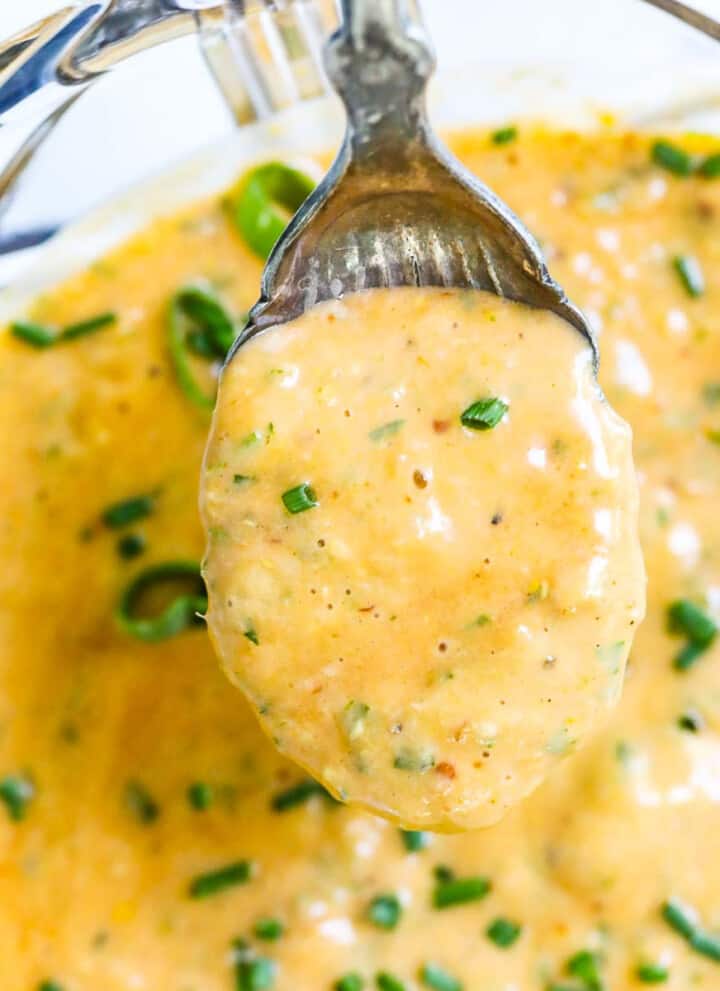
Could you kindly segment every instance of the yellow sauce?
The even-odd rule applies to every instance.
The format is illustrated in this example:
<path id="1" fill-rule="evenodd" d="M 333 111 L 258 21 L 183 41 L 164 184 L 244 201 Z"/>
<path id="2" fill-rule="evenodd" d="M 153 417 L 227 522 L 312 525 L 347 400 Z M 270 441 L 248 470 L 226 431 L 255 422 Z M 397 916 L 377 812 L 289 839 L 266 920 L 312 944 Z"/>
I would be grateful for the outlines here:
<path id="1" fill-rule="evenodd" d="M 714 642 L 683 672 L 672 665 L 687 639 L 667 632 L 666 608 L 677 599 L 693 600 L 717 621 L 720 592 L 720 416 L 718 300 L 720 183 L 700 177 L 679 178 L 653 164 L 647 139 L 522 134 L 517 142 L 498 149 L 482 134 L 456 138 L 453 149 L 515 208 L 542 241 L 554 274 L 601 328 L 601 382 L 610 402 L 632 426 L 641 497 L 641 532 L 649 579 L 649 612 L 635 640 L 622 699 L 607 729 L 554 772 L 536 793 L 493 828 L 458 836 L 432 836 L 424 849 L 408 854 L 398 829 L 379 817 L 289 789 L 305 776 L 264 738 L 249 707 L 221 674 L 205 634 L 198 629 L 157 644 L 142 643 L 120 632 L 112 617 L 118 597 L 132 576 L 149 563 L 203 554 L 196 493 L 208 419 L 179 390 L 168 359 L 164 312 L 177 287 L 201 276 L 214 280 L 237 313 L 254 301 L 260 269 L 218 208 L 201 206 L 180 219 L 164 221 L 39 303 L 34 317 L 62 324 L 114 309 L 119 322 L 93 335 L 40 351 L 7 336 L 0 345 L 0 552 L 3 563 L 0 600 L 0 775 L 31 778 L 35 793 L 18 822 L 0 808 L 0 987 L 5 991 L 31 991 L 48 978 L 70 991 L 234 991 L 236 973 L 230 944 L 241 937 L 277 966 L 277 991 L 327 991 L 342 974 L 356 969 L 372 988 L 378 971 L 388 971 L 416 991 L 420 967 L 433 960 L 473 991 L 544 991 L 553 982 L 583 988 L 566 964 L 578 951 L 593 951 L 605 991 L 640 991 L 638 965 L 666 967 L 668 991 L 720 987 L 720 965 L 662 919 L 662 903 L 677 897 L 695 909 L 706 935 L 720 930 L 720 868 L 716 854 L 720 795 L 720 651 Z M 145 554 L 125 562 L 114 547 L 121 533 L 98 522 L 107 505 L 143 493 L 156 493 L 153 513 L 129 528 L 147 539 Z M 187 896 L 192 878 L 243 859 L 255 863 L 252 877 L 202 900 Z M 440 910 L 432 905 L 438 865 L 492 886 L 472 885 L 477 900 Z M 672 263 L 677 255 L 694 255 L 705 274 L 705 294 L 691 298 Z M 373 898 L 395 894 L 403 908 L 394 930 L 380 928 L 367 917 Z M 499 916 L 523 927 L 514 944 L 501 949 L 485 933 Z M 280 918 L 286 930 L 277 942 L 262 942 L 252 932 L 258 918 Z M 212 785 L 214 802 L 203 812 L 185 797 L 193 781 Z M 700 155 L 715 150 L 708 142 L 682 142 Z M 139 784 L 157 807 L 138 799 Z"/>
<path id="2" fill-rule="evenodd" d="M 629 429 L 604 402 L 595 380 L 590 349 L 575 330 L 555 316 L 477 292 L 395 289 L 360 294 L 315 307 L 302 317 L 251 340 L 224 372 L 206 459 L 203 504 L 209 542 L 205 573 L 209 595 L 208 625 L 230 675 L 247 694 L 274 744 L 322 780 L 333 793 L 416 828 L 470 828 L 495 822 L 583 741 L 619 698 L 627 654 L 644 607 L 644 576 L 637 536 L 637 498 Z"/>

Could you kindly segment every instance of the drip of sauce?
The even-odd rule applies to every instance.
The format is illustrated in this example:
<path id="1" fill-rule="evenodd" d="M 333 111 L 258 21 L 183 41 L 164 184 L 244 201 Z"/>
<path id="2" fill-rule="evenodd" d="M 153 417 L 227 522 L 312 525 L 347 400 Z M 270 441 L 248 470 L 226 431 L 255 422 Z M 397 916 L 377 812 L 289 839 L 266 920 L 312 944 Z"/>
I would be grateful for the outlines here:
<path id="1" fill-rule="evenodd" d="M 629 429 L 606 404 L 593 377 L 590 351 L 576 332 L 554 315 L 478 292 L 394 289 L 368 292 L 316 307 L 299 319 L 257 337 L 232 361 L 223 376 L 205 463 L 202 504 L 209 542 L 204 570 L 209 594 L 208 626 L 231 679 L 246 693 L 275 746 L 316 775 L 336 795 L 414 828 L 459 829 L 490 825 L 537 786 L 559 759 L 573 752 L 606 717 L 620 696 L 625 663 L 644 604 L 644 574 L 637 532 L 637 498 Z"/>

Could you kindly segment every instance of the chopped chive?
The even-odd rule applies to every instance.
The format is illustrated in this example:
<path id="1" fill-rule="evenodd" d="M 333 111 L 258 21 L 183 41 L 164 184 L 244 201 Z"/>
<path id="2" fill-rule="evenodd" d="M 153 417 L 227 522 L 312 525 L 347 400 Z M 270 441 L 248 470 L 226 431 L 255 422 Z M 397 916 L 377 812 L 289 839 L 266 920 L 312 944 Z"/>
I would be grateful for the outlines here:
<path id="1" fill-rule="evenodd" d="M 256 921 L 253 930 L 254 934 L 258 939 L 266 941 L 276 941 L 282 937 L 285 928 L 283 924 L 279 919 L 273 918 L 264 918 Z"/>
<path id="2" fill-rule="evenodd" d="M 202 624 L 202 615 L 207 607 L 207 597 L 199 566 L 196 562 L 176 561 L 151 566 L 138 574 L 123 592 L 116 610 L 116 620 L 125 632 L 147 642 L 157 642 L 179 634 L 184 630 Z M 149 590 L 158 590 L 165 586 L 189 589 L 178 593 L 164 609 L 151 616 L 144 616 L 141 611 L 142 601 Z"/>
<path id="3" fill-rule="evenodd" d="M 375 983 L 379 991 L 406 991 L 405 984 L 392 974 L 384 971 L 376 974 Z"/>
<path id="4" fill-rule="evenodd" d="M 314 796 L 318 795 L 330 801 L 334 801 L 325 788 L 318 782 L 313 779 L 308 778 L 274 795 L 271 800 L 271 808 L 277 812 L 284 812 L 302 805 Z"/>
<path id="5" fill-rule="evenodd" d="M 433 755 L 423 751 L 419 751 L 409 747 L 404 747 L 397 752 L 393 762 L 393 767 L 399 770 L 420 773 L 424 773 L 431 769 L 435 766 L 435 759 Z"/>
<path id="6" fill-rule="evenodd" d="M 418 852 L 428 847 L 431 841 L 431 836 L 428 832 L 413 830 L 400 830 L 401 839 L 407 852 Z"/>
<path id="7" fill-rule="evenodd" d="M 125 560 L 131 560 L 143 553 L 146 547 L 146 540 L 141 534 L 135 533 L 131 533 L 120 537 L 116 545 L 117 552 L 120 557 Z"/>
<path id="8" fill-rule="evenodd" d="M 57 333 L 54 331 L 40 324 L 29 321 L 16 321 L 11 324 L 10 329 L 12 335 L 33 347 L 40 349 L 46 348 L 55 344 L 57 339 Z"/>
<path id="9" fill-rule="evenodd" d="M 448 866 L 440 863 L 433 868 L 433 874 L 436 880 L 441 883 L 446 883 L 455 879 L 456 875 L 453 869 Z"/>
<path id="10" fill-rule="evenodd" d="M 368 436 L 370 440 L 376 443 L 389 438 L 397 434 L 404 425 L 406 421 L 403 419 L 398 419 L 390 421 L 375 428 L 369 432 Z"/>
<path id="11" fill-rule="evenodd" d="M 59 332 L 59 341 L 73 340 L 92 333 L 116 323 L 117 319 L 115 312 L 106 312 L 96 316 L 77 322 L 67 325 Z"/>
<path id="12" fill-rule="evenodd" d="M 46 348 L 63 342 L 70 341 L 97 331 L 116 322 L 116 317 L 115 313 L 108 312 L 74 323 L 70 324 L 59 330 L 48 327 L 32 321 L 17 321 L 11 324 L 10 330 L 15 337 L 36 348 Z"/>
<path id="13" fill-rule="evenodd" d="M 200 899 L 217 894 L 233 886 L 245 884 L 250 880 L 252 871 L 250 861 L 242 860 L 227 865 L 213 871 L 198 875 L 191 880 L 188 889 L 189 896 L 194 899 Z"/>
<path id="14" fill-rule="evenodd" d="M 701 954 L 720 963 L 720 937 L 705 932 L 692 911 L 675 898 L 671 898 L 662 905 L 661 912 L 662 916 L 666 923 L 687 941 L 691 948 Z"/>
<path id="15" fill-rule="evenodd" d="M 710 616 L 701 608 L 689 600 L 677 600 L 668 607 L 667 613 L 668 629 L 670 633 L 686 636 L 688 642 L 677 654 L 673 663 L 676 670 L 683 671 L 689 669 L 702 654 L 711 646 L 717 635 L 717 626 Z"/>
<path id="16" fill-rule="evenodd" d="M 236 991 L 266 991 L 274 986 L 277 969 L 275 962 L 267 958 L 257 956 L 244 940 L 236 940 L 233 949 L 235 965 L 235 985 Z"/>
<path id="17" fill-rule="evenodd" d="M 463 985 L 459 980 L 439 965 L 433 962 L 427 962 L 421 967 L 420 974 L 420 978 L 423 984 L 437 991 L 463 991 Z"/>
<path id="18" fill-rule="evenodd" d="M 257 430 L 254 430 L 241 439 L 240 444 L 240 448 L 247 448 L 253 446 L 259 442 L 262 438 L 261 432 Z"/>
<path id="19" fill-rule="evenodd" d="M 472 403 L 461 415 L 460 419 L 463 426 L 476 430 L 483 431 L 492 429 L 498 425 L 510 407 L 502 399 L 495 397 L 488 397 Z"/>
<path id="20" fill-rule="evenodd" d="M 522 928 L 519 924 L 502 917 L 498 917 L 487 927 L 486 932 L 487 937 L 497 946 L 504 949 L 513 945 L 517 940 L 521 934 Z"/>
<path id="21" fill-rule="evenodd" d="M 8 775 L 0 780 L 0 801 L 4 804 L 11 819 L 15 821 L 21 821 L 25 816 L 29 805 L 35 796 L 35 787 L 33 783 L 28 777 L 19 775 Z"/>
<path id="22" fill-rule="evenodd" d="M 584 991 L 603 991 L 601 976 L 599 970 L 599 959 L 597 955 L 587 950 L 582 950 L 575 954 L 567 961 L 566 970 L 569 975 L 576 977 L 582 982 Z"/>
<path id="23" fill-rule="evenodd" d="M 57 982 L 53 980 L 44 980 L 39 983 L 36 991 L 63 991 L 63 987 Z"/>
<path id="24" fill-rule="evenodd" d="M 704 722 L 700 713 L 690 710 L 688 710 L 677 718 L 677 724 L 679 728 L 687 732 L 698 733 L 703 728 Z"/>
<path id="25" fill-rule="evenodd" d="M 396 895 L 391 894 L 382 894 L 375 897 L 371 901 L 367 911 L 367 919 L 379 928 L 390 930 L 394 929 L 399 922 L 402 914 L 402 907 Z"/>
<path id="26" fill-rule="evenodd" d="M 211 411 L 215 402 L 215 389 L 205 391 L 198 382 L 193 365 L 189 358 L 189 352 L 206 360 L 223 361 L 239 330 L 241 321 L 236 321 L 212 292 L 193 286 L 188 286 L 181 289 L 171 298 L 167 313 L 167 325 L 169 352 L 179 386 L 189 400 L 203 409 Z"/>
<path id="27" fill-rule="evenodd" d="M 440 881 L 436 884 L 433 894 L 433 906 L 438 909 L 443 909 L 482 899 L 488 895 L 491 889 L 491 882 L 485 877 L 478 876 L 463 878 L 455 878 L 445 881 Z"/>
<path id="28" fill-rule="evenodd" d="M 705 158 L 698 167 L 697 170 L 698 174 L 706 178 L 715 178 L 720 177 L 720 154 L 716 153 Z"/>
<path id="29" fill-rule="evenodd" d="M 188 802 L 193 809 L 197 811 L 206 811 L 213 804 L 214 798 L 214 792 L 212 786 L 205 782 L 197 781 L 192 783 L 188 786 L 186 794 Z"/>
<path id="30" fill-rule="evenodd" d="M 129 781 L 125 788 L 125 804 L 129 810 L 142 825 L 149 825 L 156 821 L 160 814 L 160 807 L 148 790 L 138 781 Z"/>
<path id="31" fill-rule="evenodd" d="M 236 485 L 243 485 L 251 482 L 255 480 L 253 476 L 246 475 L 242 474 L 233 474 L 233 483 Z"/>
<path id="32" fill-rule="evenodd" d="M 653 162 L 660 167 L 678 176 L 686 177 L 692 174 L 693 168 L 693 163 L 689 154 L 677 146 L 665 140 L 658 140 L 652 145 L 651 155 Z"/>
<path id="33" fill-rule="evenodd" d="M 103 522 L 108 528 L 115 529 L 124 527 L 148 516 L 153 512 L 155 503 L 154 497 L 150 495 L 141 495 L 126 499 L 110 505 L 103 512 L 101 518 Z"/>
<path id="34" fill-rule="evenodd" d="M 259 639 L 258 635 L 252 624 L 244 631 L 243 636 L 251 642 L 256 646 L 259 646 Z"/>
<path id="35" fill-rule="evenodd" d="M 637 978 L 641 983 L 655 984 L 665 982 L 669 976 L 669 969 L 659 964 L 646 962 L 638 965 L 635 972 Z"/>
<path id="36" fill-rule="evenodd" d="M 286 491 L 282 495 L 282 501 L 287 511 L 291 514 L 297 514 L 313 508 L 319 505 L 315 491 L 309 483 L 303 483 Z"/>
<path id="37" fill-rule="evenodd" d="M 365 982 L 361 975 L 352 972 L 342 976 L 335 981 L 333 985 L 333 991 L 362 991 L 365 986 Z"/>
<path id="38" fill-rule="evenodd" d="M 490 136 L 492 143 L 496 145 L 505 145 L 514 141 L 518 136 L 518 130 L 516 126 L 506 126 L 492 132 Z"/>
<path id="39" fill-rule="evenodd" d="M 673 262 L 673 266 L 680 280 L 688 295 L 693 298 L 698 298 L 704 294 L 705 290 L 705 281 L 702 269 L 699 262 L 695 257 L 686 255 L 679 255 L 674 257 Z"/>

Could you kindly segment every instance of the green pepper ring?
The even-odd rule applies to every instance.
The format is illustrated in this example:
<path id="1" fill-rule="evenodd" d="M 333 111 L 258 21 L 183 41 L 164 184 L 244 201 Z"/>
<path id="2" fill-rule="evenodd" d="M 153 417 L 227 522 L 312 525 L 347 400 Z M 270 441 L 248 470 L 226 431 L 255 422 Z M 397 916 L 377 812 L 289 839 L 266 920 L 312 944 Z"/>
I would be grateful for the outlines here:
<path id="1" fill-rule="evenodd" d="M 236 194 L 230 194 L 235 222 L 245 241 L 256 255 L 265 261 L 287 225 L 287 219 L 277 207 L 277 203 L 292 213 L 296 211 L 315 187 L 313 180 L 304 173 L 281 162 L 269 162 L 250 171 L 240 182 Z"/>
<path id="2" fill-rule="evenodd" d="M 207 595 L 198 562 L 189 561 L 176 561 L 153 565 L 140 572 L 124 590 L 116 610 L 116 619 L 124 631 L 137 638 L 149 642 L 156 642 L 175 636 L 187 628 L 200 624 L 199 615 L 207 610 Z M 150 618 L 140 618 L 133 615 L 142 594 L 153 585 L 181 579 L 196 579 L 198 594 L 184 594 L 177 597 L 157 616 Z"/>
<path id="3" fill-rule="evenodd" d="M 186 321 L 197 326 L 202 322 L 215 355 L 222 361 L 237 332 L 237 327 L 225 310 L 221 303 L 204 290 L 194 287 L 187 287 L 180 290 L 173 296 L 168 309 L 168 338 L 170 355 L 179 385 L 187 397 L 199 407 L 211 411 L 215 403 L 215 390 L 211 394 L 203 390 L 197 382 L 189 360 Z"/>

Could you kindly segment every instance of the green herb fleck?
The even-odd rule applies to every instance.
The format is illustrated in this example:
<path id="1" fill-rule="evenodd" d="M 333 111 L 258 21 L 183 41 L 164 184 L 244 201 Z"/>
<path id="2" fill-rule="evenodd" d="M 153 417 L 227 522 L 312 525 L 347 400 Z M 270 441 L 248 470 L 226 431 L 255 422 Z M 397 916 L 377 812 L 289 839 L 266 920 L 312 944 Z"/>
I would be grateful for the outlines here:
<path id="1" fill-rule="evenodd" d="M 695 257 L 686 255 L 679 255 L 674 257 L 673 262 L 673 266 L 680 280 L 688 295 L 693 298 L 698 298 L 704 294 L 705 290 L 705 281 L 702 269 L 699 262 Z"/>
<path id="2" fill-rule="evenodd" d="M 281 938 L 284 933 L 285 928 L 283 923 L 278 918 L 263 918 L 256 921 L 253 930 L 254 934 L 258 939 L 266 941 L 276 941 Z"/>
<path id="3" fill-rule="evenodd" d="M 692 174 L 693 168 L 693 163 L 689 154 L 677 146 L 665 140 L 658 140 L 652 145 L 651 155 L 653 162 L 660 167 L 678 176 L 686 177 Z"/>
<path id="4" fill-rule="evenodd" d="M 130 533 L 119 538 L 116 545 L 117 552 L 120 557 L 125 560 L 131 560 L 143 553 L 146 548 L 146 540 L 141 534 L 135 533 Z"/>
<path id="5" fill-rule="evenodd" d="M 700 164 L 697 169 L 698 174 L 709 179 L 720 177 L 720 154 L 716 153 L 705 158 Z"/>
<path id="6" fill-rule="evenodd" d="M 490 136 L 492 143 L 496 145 L 505 145 L 514 141 L 518 136 L 518 130 L 516 126 L 506 126 L 492 132 Z"/>
<path id="7" fill-rule="evenodd" d="M 433 906 L 438 909 L 443 909 L 483 899 L 488 895 L 491 889 L 491 883 L 488 878 L 481 876 L 462 878 L 453 878 L 446 880 L 439 880 L 434 889 L 433 896 Z"/>
<path id="8" fill-rule="evenodd" d="M 214 792 L 212 786 L 205 782 L 197 781 L 192 783 L 188 786 L 186 794 L 189 805 L 196 811 L 206 811 L 213 804 L 214 798 Z"/>
<path id="9" fill-rule="evenodd" d="M 116 315 L 112 313 L 104 313 L 97 316 L 78 322 L 70 324 L 59 330 L 31 321 L 17 321 L 11 324 L 10 331 L 15 337 L 36 348 L 40 349 L 76 339 L 97 331 L 116 322 Z"/>
<path id="10" fill-rule="evenodd" d="M 243 485 L 255 481 L 255 478 L 252 476 L 241 474 L 233 474 L 233 483 L 236 485 Z"/>
<path id="11" fill-rule="evenodd" d="M 405 985 L 396 977 L 390 973 L 383 971 L 376 975 L 375 981 L 378 991 L 406 991 Z"/>
<path id="12" fill-rule="evenodd" d="M 425 831 L 409 830 L 400 830 L 401 838 L 406 851 L 412 853 L 421 851 L 429 846 L 431 841 L 431 834 Z"/>
<path id="13" fill-rule="evenodd" d="M 677 724 L 680 729 L 687 732 L 698 733 L 703 728 L 704 722 L 701 714 L 693 710 L 687 710 L 678 717 Z"/>
<path id="14" fill-rule="evenodd" d="M 509 409 L 509 405 L 499 398 L 495 397 L 488 397 L 475 402 L 465 409 L 460 418 L 462 425 L 468 428 L 481 431 L 490 430 L 497 426 Z"/>
<path id="15" fill-rule="evenodd" d="M 235 969 L 235 985 L 236 991 L 266 991 L 274 986 L 276 977 L 277 967 L 274 961 L 257 955 L 242 938 L 233 943 L 233 953 Z"/>
<path id="16" fill-rule="evenodd" d="M 250 861 L 242 860 L 227 865 L 213 871 L 198 875 L 192 879 L 188 888 L 188 895 L 194 899 L 200 899 L 217 894 L 231 887 L 244 884 L 250 880 L 252 871 Z"/>
<path id="17" fill-rule="evenodd" d="M 682 936 L 694 951 L 720 963 L 720 937 L 706 932 L 697 920 L 696 914 L 677 899 L 672 898 L 663 904 L 661 912 L 663 918 L 669 926 Z"/>
<path id="18" fill-rule="evenodd" d="M 286 491 L 282 495 L 282 501 L 287 511 L 291 514 L 297 514 L 316 507 L 318 504 L 316 493 L 309 483 L 303 483 Z"/>
<path id="19" fill-rule="evenodd" d="M 459 980 L 435 962 L 426 962 L 422 967 L 420 971 L 420 978 L 423 984 L 437 991 L 462 991 L 463 986 Z"/>
<path id="20" fill-rule="evenodd" d="M 42 980 L 38 986 L 37 991 L 63 991 L 63 987 L 57 982 L 53 980 Z"/>
<path id="21" fill-rule="evenodd" d="M 720 404 L 720 381 L 712 381 L 704 384 L 702 391 L 702 395 L 706 405 L 713 406 Z"/>
<path id="22" fill-rule="evenodd" d="M 497 946 L 504 949 L 512 946 L 517 940 L 521 934 L 522 928 L 519 924 L 503 917 L 498 917 L 487 927 L 486 932 L 487 937 Z"/>
<path id="23" fill-rule="evenodd" d="M 101 517 L 103 522 L 108 528 L 117 529 L 124 527 L 148 516 L 153 512 L 155 503 L 153 496 L 149 495 L 141 495 L 126 499 L 110 505 L 103 512 Z"/>
<path id="24" fill-rule="evenodd" d="M 393 762 L 393 767 L 399 770 L 420 773 L 424 773 L 435 766 L 435 759 L 433 755 L 423 751 L 419 751 L 409 747 L 403 747 L 396 755 Z"/>
<path id="25" fill-rule="evenodd" d="M 172 561 L 151 566 L 137 574 L 122 593 L 115 614 L 117 622 L 126 633 L 148 642 L 157 642 L 179 634 L 186 629 L 202 625 L 202 615 L 207 607 L 207 598 L 199 564 L 187 561 Z M 144 607 L 146 596 L 151 590 L 156 594 L 164 590 L 169 592 L 173 588 L 177 589 L 177 593 L 164 608 L 148 616 Z"/>
<path id="26" fill-rule="evenodd" d="M 20 821 L 25 817 L 28 807 L 35 796 L 35 787 L 33 783 L 28 777 L 20 775 L 8 775 L 0 780 L 0 800 L 4 804 L 11 819 L 15 821 Z"/>
<path id="27" fill-rule="evenodd" d="M 587 950 L 582 950 L 575 954 L 567 961 L 566 968 L 568 974 L 579 979 L 586 991 L 602 991 L 602 981 L 599 969 L 599 959 L 597 955 Z"/>
<path id="28" fill-rule="evenodd" d="M 376 443 L 389 438 L 397 434 L 404 425 L 406 421 L 403 419 L 398 419 L 390 421 L 375 428 L 369 432 L 368 436 L 371 441 Z"/>
<path id="29" fill-rule="evenodd" d="M 256 630 L 255 630 L 254 626 L 249 625 L 242 635 L 256 646 L 259 646 L 259 637 Z"/>
<path id="30" fill-rule="evenodd" d="M 358 974 L 353 972 L 344 975 L 337 979 L 333 985 L 333 991 L 363 991 L 365 984 L 364 979 Z"/>
<path id="31" fill-rule="evenodd" d="M 689 600 L 675 600 L 668 608 L 667 615 L 668 629 L 671 634 L 684 635 L 688 641 L 686 645 L 676 656 L 674 660 L 674 667 L 678 670 L 687 670 L 711 645 L 717 636 L 717 626 L 710 616 L 701 608 Z"/>
<path id="32" fill-rule="evenodd" d="M 654 984 L 665 982 L 669 978 L 669 973 L 668 969 L 660 964 L 649 962 L 639 963 L 636 969 L 636 976 L 639 981 L 643 983 Z"/>
<path id="33" fill-rule="evenodd" d="M 318 782 L 313 779 L 308 778 L 274 795 L 271 800 L 271 808 L 277 812 L 284 812 L 295 808 L 306 803 L 312 797 L 318 795 L 330 801 L 334 801 L 325 788 Z"/>
<path id="34" fill-rule="evenodd" d="M 381 929 L 391 930 L 395 928 L 399 922 L 402 914 L 402 907 L 396 895 L 392 894 L 382 894 L 373 898 L 368 908 L 367 913 L 368 920 Z"/>
<path id="35" fill-rule="evenodd" d="M 129 781 L 125 788 L 125 802 L 128 809 L 142 825 L 149 825 L 156 821 L 160 814 L 160 807 L 148 790 L 138 781 Z"/>

